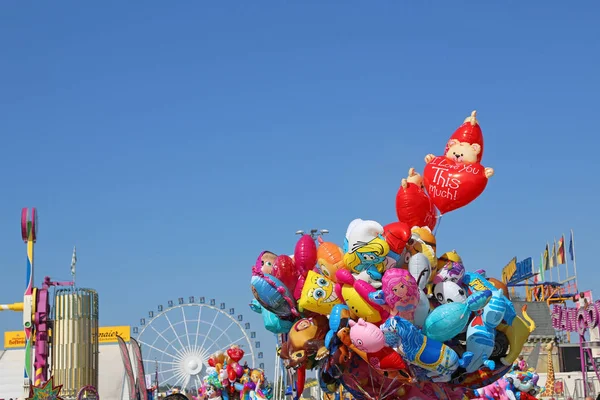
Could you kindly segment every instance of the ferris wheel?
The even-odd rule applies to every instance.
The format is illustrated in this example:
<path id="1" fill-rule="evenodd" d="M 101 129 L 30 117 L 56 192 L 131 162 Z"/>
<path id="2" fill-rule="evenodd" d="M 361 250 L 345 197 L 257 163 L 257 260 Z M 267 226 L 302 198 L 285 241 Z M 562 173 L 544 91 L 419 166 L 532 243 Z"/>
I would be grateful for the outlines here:
<path id="1" fill-rule="evenodd" d="M 260 349 L 260 342 L 256 340 L 256 332 L 250 330 L 250 322 L 245 322 L 242 314 L 236 314 L 234 308 L 227 308 L 224 302 L 218 305 L 215 299 L 206 300 L 204 296 L 196 300 L 192 295 L 186 303 L 185 298 L 179 298 L 177 304 L 170 300 L 167 307 L 158 304 L 156 311 L 148 311 L 148 319 L 142 318 L 138 327 L 133 327 L 133 332 L 141 346 L 145 373 L 152 375 L 152 382 L 157 371 L 159 387 L 171 389 L 176 388 L 182 391 L 196 391 L 201 385 L 207 369 L 209 356 L 218 351 L 225 351 L 233 345 L 239 346 L 245 353 L 241 363 L 247 362 L 251 368 L 257 367 L 256 360 L 262 361 L 263 355 Z M 261 362 L 258 367 L 264 370 L 264 363 Z"/>

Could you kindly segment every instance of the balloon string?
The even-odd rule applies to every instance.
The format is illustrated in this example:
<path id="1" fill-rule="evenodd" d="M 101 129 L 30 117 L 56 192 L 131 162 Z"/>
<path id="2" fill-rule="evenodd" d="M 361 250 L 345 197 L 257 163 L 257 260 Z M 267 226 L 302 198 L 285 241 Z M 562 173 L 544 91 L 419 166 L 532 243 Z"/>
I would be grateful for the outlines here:
<path id="1" fill-rule="evenodd" d="M 442 220 L 443 214 L 441 214 L 436 217 L 438 220 L 437 224 L 434 230 L 433 235 L 436 236 L 440 225 Z"/>

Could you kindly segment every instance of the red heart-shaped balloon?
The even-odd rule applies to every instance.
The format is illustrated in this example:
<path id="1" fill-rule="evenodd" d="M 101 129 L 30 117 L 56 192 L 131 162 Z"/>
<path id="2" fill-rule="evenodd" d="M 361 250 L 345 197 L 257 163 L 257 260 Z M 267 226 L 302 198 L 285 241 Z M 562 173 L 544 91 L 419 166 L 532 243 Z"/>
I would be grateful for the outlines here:
<path id="1" fill-rule="evenodd" d="M 401 186 L 397 192 L 396 201 L 396 209 L 398 220 L 407 224 L 411 227 L 415 226 L 422 227 L 427 226 L 433 231 L 436 224 L 435 208 L 431 200 L 420 186 L 413 183 L 407 183 L 406 188 Z"/>
<path id="2" fill-rule="evenodd" d="M 485 176 L 485 169 L 480 163 L 468 164 L 457 163 L 443 156 L 438 156 L 426 165 L 424 171 L 423 176 L 425 187 L 432 202 L 442 214 L 455 210 L 468 204 L 478 197 L 484 190 L 489 179 Z"/>

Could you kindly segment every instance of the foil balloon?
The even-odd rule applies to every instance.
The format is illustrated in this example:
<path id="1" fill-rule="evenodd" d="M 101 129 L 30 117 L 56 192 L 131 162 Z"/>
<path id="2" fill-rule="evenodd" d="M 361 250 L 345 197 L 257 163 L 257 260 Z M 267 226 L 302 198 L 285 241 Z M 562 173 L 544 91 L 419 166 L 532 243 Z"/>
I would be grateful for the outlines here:
<path id="1" fill-rule="evenodd" d="M 463 353 L 462 360 L 455 351 L 441 342 L 429 339 L 417 328 L 408 321 L 400 317 L 396 316 L 388 319 L 380 328 L 384 333 L 387 346 L 395 348 L 398 347 L 405 360 L 428 371 L 428 376 L 435 382 L 446 382 L 450 381 L 452 375 L 459 367 L 469 363 L 473 355 L 467 352 Z"/>
<path id="2" fill-rule="evenodd" d="M 382 290 L 369 294 L 371 300 L 381 305 L 387 305 L 387 311 L 393 316 L 398 315 L 407 320 L 413 321 L 416 308 L 419 302 L 421 290 L 412 275 L 406 270 L 393 268 L 386 271 L 383 276 L 382 281 Z"/>
<path id="3" fill-rule="evenodd" d="M 493 169 L 483 167 L 480 163 L 483 152 L 483 135 L 474 111 L 454 133 L 447 143 L 444 156 L 436 157 L 432 154 L 426 155 L 425 160 L 426 164 L 423 175 L 425 187 L 433 203 L 442 214 L 455 210 L 468 204 L 477 198 L 484 191 L 489 179 L 494 173 Z"/>
<path id="4" fill-rule="evenodd" d="M 341 248 L 334 243 L 328 242 L 324 242 L 320 235 L 318 239 L 319 244 L 317 251 L 317 272 L 329 279 L 336 281 L 335 275 L 338 270 L 345 267 L 344 261 L 343 260 L 344 254 Z"/>
<path id="5" fill-rule="evenodd" d="M 358 219 L 351 222 L 348 228 L 346 236 L 346 242 L 347 250 L 344 256 L 344 262 L 347 268 L 354 273 L 359 273 L 366 269 L 376 280 L 380 280 L 386 266 L 386 257 L 390 250 L 388 243 L 381 236 L 384 232 L 384 228 L 378 223 L 374 221 L 367 221 Z"/>
<path id="6" fill-rule="evenodd" d="M 274 261 L 272 271 L 272 275 L 279 279 L 289 290 L 289 291 L 293 293 L 296 287 L 298 280 L 299 275 L 297 270 L 295 266 L 294 260 L 290 257 L 286 255 L 279 255 Z"/>
<path id="7" fill-rule="evenodd" d="M 519 355 L 524 345 L 527 341 L 531 333 L 535 330 L 536 326 L 535 321 L 527 314 L 527 305 L 522 306 L 522 312 L 523 318 L 517 316 L 513 321 L 511 325 L 505 324 L 503 323 L 497 326 L 497 330 L 504 333 L 507 337 L 509 344 L 509 352 L 505 357 L 501 358 L 501 362 L 505 365 L 509 366 L 512 365 Z"/>
<path id="8" fill-rule="evenodd" d="M 315 316 L 298 320 L 292 327 L 288 335 L 288 340 L 281 345 L 280 356 L 283 360 L 287 360 L 287 366 L 291 368 L 306 367 L 312 368 L 314 360 L 320 360 L 328 355 L 328 351 L 325 345 L 325 337 L 329 329 L 329 322 L 326 316 L 317 315 Z"/>
<path id="9" fill-rule="evenodd" d="M 329 315 L 336 304 L 341 304 L 341 301 L 336 294 L 334 282 L 324 276 L 312 271 L 308 271 L 306 278 L 298 304 L 303 309 L 324 315 Z"/>
<path id="10" fill-rule="evenodd" d="M 405 249 L 407 242 L 411 239 L 411 234 L 410 225 L 404 222 L 395 222 L 387 225 L 384 228 L 383 236 L 388 244 L 391 251 L 397 254 L 401 254 Z"/>
<path id="11" fill-rule="evenodd" d="M 450 262 L 452 262 L 463 263 L 462 259 L 458 253 L 454 250 L 447 252 L 438 257 L 436 271 L 436 273 Z"/>
<path id="12" fill-rule="evenodd" d="M 437 269 L 437 272 L 434 277 L 432 282 L 435 284 L 441 283 L 445 281 L 451 281 L 458 284 L 461 283 L 464 276 L 465 270 L 464 266 L 461 262 L 457 262 L 449 261 L 442 267 Z"/>
<path id="13" fill-rule="evenodd" d="M 435 299 L 441 304 L 452 303 L 452 302 L 465 303 L 467 299 L 467 291 L 458 284 L 452 281 L 444 281 L 435 285 L 433 291 Z"/>
<path id="14" fill-rule="evenodd" d="M 259 302 L 254 298 L 250 304 L 250 308 L 255 312 L 261 314 L 263 318 L 263 323 L 266 329 L 271 332 L 276 334 L 280 334 L 287 333 L 293 324 L 293 322 L 288 320 L 281 319 L 275 314 L 263 308 Z"/>
<path id="15" fill-rule="evenodd" d="M 467 330 L 467 351 L 474 355 L 470 362 L 465 365 L 466 372 L 471 373 L 484 366 L 493 372 L 496 366 L 495 362 L 491 358 L 495 345 L 496 327 L 501 324 L 507 309 L 502 292 L 495 289 L 488 304 L 485 306 L 481 315 L 477 315 L 470 323 Z"/>
<path id="16" fill-rule="evenodd" d="M 361 280 L 356 280 L 348 270 L 339 270 L 336 275 L 338 283 L 335 288 L 337 296 L 342 299 L 349 308 L 351 316 L 357 319 L 362 318 L 367 322 L 377 323 L 387 318 L 388 314 L 380 305 L 370 300 L 369 295 L 376 290 L 366 282 Z"/>
<path id="17" fill-rule="evenodd" d="M 507 299 L 510 299 L 510 294 L 507 285 L 505 284 L 501 281 L 495 278 L 491 277 L 486 279 L 496 288 L 502 291 L 504 295 Z"/>
<path id="18" fill-rule="evenodd" d="M 402 179 L 401 184 L 396 197 L 396 212 L 399 221 L 406 223 L 409 227 L 418 226 L 428 226 L 432 231 L 436 224 L 436 213 L 433 203 L 427 195 L 424 190 L 422 177 L 412 167 L 409 171 L 408 178 Z"/>
<path id="19" fill-rule="evenodd" d="M 423 328 L 423 332 L 428 338 L 442 342 L 448 341 L 463 332 L 469 322 L 471 313 L 483 309 L 492 295 L 491 291 L 476 292 L 467 298 L 465 303 L 453 302 L 441 305 L 432 310 L 426 319 Z"/>
<path id="20" fill-rule="evenodd" d="M 367 354 L 370 365 L 377 369 L 384 371 L 390 370 L 403 372 L 405 378 L 411 381 L 409 373 L 407 371 L 407 366 L 401 356 L 395 351 L 386 345 L 384 334 L 378 327 L 359 318 L 358 322 L 349 321 L 350 329 L 350 338 L 355 347 Z"/>
<path id="21" fill-rule="evenodd" d="M 425 289 L 430 279 L 431 274 L 432 270 L 430 263 L 428 259 L 424 254 L 420 253 L 415 253 L 410 259 L 408 265 L 408 270 L 415 280 L 421 289 Z"/>
<path id="22" fill-rule="evenodd" d="M 273 270 L 273 266 L 274 266 L 277 255 L 269 251 L 262 251 L 259 255 L 252 269 L 253 275 L 259 275 L 260 273 L 267 274 L 272 274 Z"/>
<path id="23" fill-rule="evenodd" d="M 296 308 L 296 304 L 291 292 L 285 286 L 282 282 L 273 276 L 265 274 L 261 276 L 252 276 L 251 281 L 251 290 L 256 300 L 267 310 L 284 319 L 292 319 L 300 315 Z"/>
<path id="24" fill-rule="evenodd" d="M 300 276 L 306 276 L 307 272 L 315 267 L 316 262 L 317 258 L 317 248 L 315 243 L 311 235 L 303 235 L 296 244 L 294 252 L 294 259 L 296 267 Z"/>
<path id="25" fill-rule="evenodd" d="M 431 310 L 431 305 L 429 299 L 422 289 L 419 293 L 419 302 L 415 310 L 414 315 L 414 325 L 418 327 L 422 327 L 424 325 L 425 321 Z"/>

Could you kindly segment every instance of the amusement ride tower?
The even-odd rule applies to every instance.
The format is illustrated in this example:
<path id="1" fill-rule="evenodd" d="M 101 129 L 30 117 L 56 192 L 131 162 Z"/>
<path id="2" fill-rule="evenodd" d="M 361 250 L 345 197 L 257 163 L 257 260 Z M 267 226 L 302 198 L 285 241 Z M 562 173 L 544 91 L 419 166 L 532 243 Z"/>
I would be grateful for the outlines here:
<path id="1" fill-rule="evenodd" d="M 66 282 L 53 282 L 49 277 L 45 277 L 40 288 L 34 287 L 34 246 L 37 240 L 38 216 L 36 208 L 23 208 L 21 214 L 21 236 L 27 247 L 26 272 L 26 281 L 23 302 L 0 305 L 0 311 L 9 310 L 23 313 L 23 325 L 25 336 L 25 358 L 24 363 L 23 398 L 30 397 L 32 389 L 42 386 L 52 378 L 54 385 L 62 385 L 61 396 L 65 399 L 81 398 L 84 394 L 90 399 L 90 394 L 97 399 L 98 367 L 98 295 L 92 289 L 76 289 L 74 280 L 75 260 L 75 252 L 71 267 L 74 281 Z M 64 287 L 56 291 L 54 306 L 51 312 L 49 288 L 57 286 Z"/>

